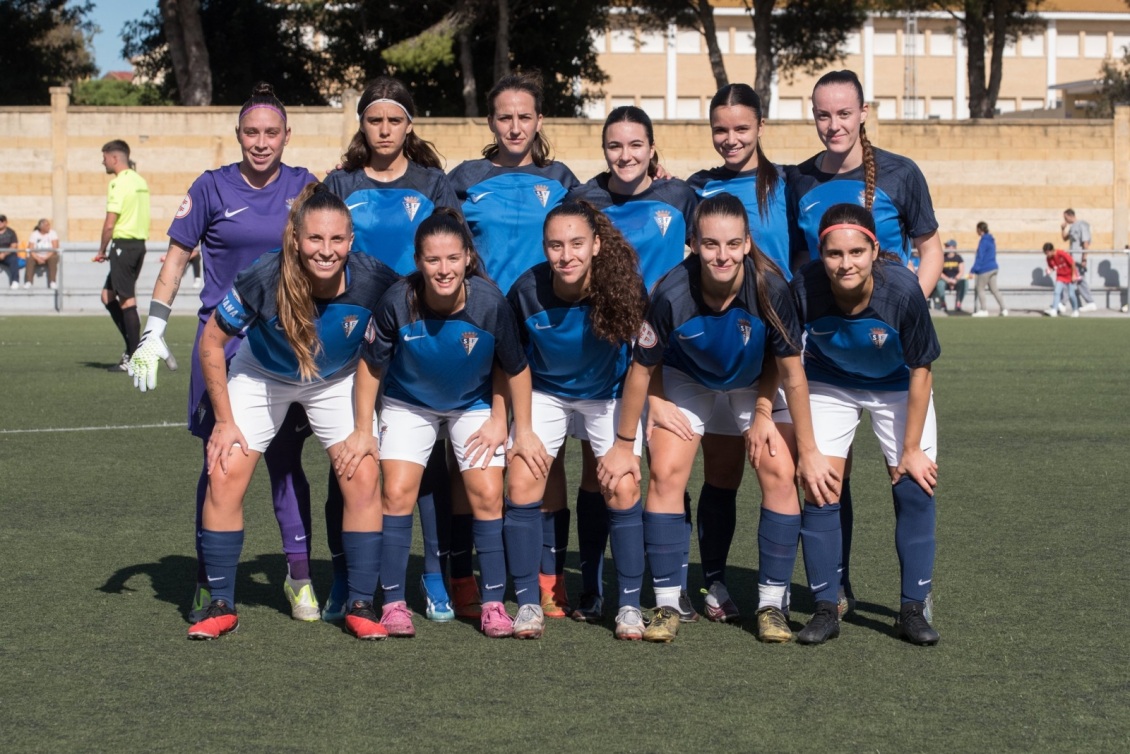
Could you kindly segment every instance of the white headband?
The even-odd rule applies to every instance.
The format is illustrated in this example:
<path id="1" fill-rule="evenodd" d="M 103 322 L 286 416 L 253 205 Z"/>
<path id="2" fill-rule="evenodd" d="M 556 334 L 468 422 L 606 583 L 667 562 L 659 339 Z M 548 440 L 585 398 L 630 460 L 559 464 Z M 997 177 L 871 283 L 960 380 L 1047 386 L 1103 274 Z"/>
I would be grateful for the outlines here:
<path id="1" fill-rule="evenodd" d="M 368 104 L 364 110 L 358 115 L 359 121 L 363 119 L 365 112 L 374 105 L 382 103 L 394 105 L 399 108 L 404 112 L 410 123 L 413 121 L 413 117 L 407 110 L 405 106 L 396 100 L 384 98 L 374 100 Z"/>

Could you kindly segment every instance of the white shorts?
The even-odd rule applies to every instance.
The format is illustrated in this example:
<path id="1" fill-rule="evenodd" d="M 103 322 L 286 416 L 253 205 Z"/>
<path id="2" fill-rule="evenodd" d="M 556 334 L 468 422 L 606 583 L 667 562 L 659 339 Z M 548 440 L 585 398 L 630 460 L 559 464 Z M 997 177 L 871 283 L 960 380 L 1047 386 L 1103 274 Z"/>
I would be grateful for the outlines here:
<path id="1" fill-rule="evenodd" d="M 257 370 L 239 369 L 238 362 L 233 362 L 234 371 L 229 375 L 228 390 L 234 421 L 248 442 L 248 450 L 263 452 L 278 432 L 292 403 L 303 405 L 311 429 L 325 449 L 348 438 L 354 428 L 353 389 L 355 372 L 351 369 L 326 380 L 297 384 L 277 380 Z"/>
<path id="2" fill-rule="evenodd" d="M 905 433 L 908 391 L 876 391 L 842 388 L 819 382 L 809 382 L 813 428 L 818 448 L 825 456 L 846 458 L 864 409 L 870 414 L 872 428 L 880 444 L 888 465 L 894 467 L 899 463 Z M 922 433 L 921 448 L 930 459 L 936 461 L 937 449 L 937 434 L 936 417 L 931 396 Z"/>
<path id="3" fill-rule="evenodd" d="M 465 411 L 436 411 L 387 397 L 383 399 L 380 413 L 379 432 L 380 456 L 382 460 L 409 461 L 425 467 L 436 441 L 445 431 L 450 439 L 461 473 L 473 467 L 464 457 L 468 438 L 480 429 L 482 425 L 490 416 L 490 408 Z M 491 459 L 489 466 L 505 467 L 505 450 L 501 446 Z"/>
<path id="4" fill-rule="evenodd" d="M 591 443 L 595 458 L 601 458 L 610 450 L 615 439 L 620 415 L 620 399 L 570 399 L 534 391 L 532 403 L 532 427 L 550 455 L 556 457 L 568 434 Z M 635 440 L 633 451 L 638 457 L 642 452 L 642 421 L 634 431 Z M 514 431 L 512 426 L 510 440 L 513 441 Z"/>
<path id="5" fill-rule="evenodd" d="M 708 431 L 715 435 L 742 436 L 750 428 L 758 394 L 757 383 L 745 388 L 722 391 L 711 389 L 694 380 L 679 370 L 665 366 L 663 370 L 664 394 L 687 418 L 695 434 L 702 435 Z"/>

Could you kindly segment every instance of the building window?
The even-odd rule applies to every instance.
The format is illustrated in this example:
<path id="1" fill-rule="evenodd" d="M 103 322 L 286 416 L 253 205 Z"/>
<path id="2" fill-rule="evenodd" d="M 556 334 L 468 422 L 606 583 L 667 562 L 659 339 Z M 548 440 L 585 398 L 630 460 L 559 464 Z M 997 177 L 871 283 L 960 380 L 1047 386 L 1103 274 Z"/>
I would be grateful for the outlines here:
<path id="1" fill-rule="evenodd" d="M 1084 39 L 1084 57 L 1089 58 L 1105 58 L 1107 55 L 1107 38 L 1105 33 L 1099 32 L 1094 33 L 1086 33 Z"/>
<path id="2" fill-rule="evenodd" d="M 676 52 L 683 54 L 696 54 L 700 53 L 700 44 L 703 36 L 696 30 L 685 30 L 681 29 L 676 32 Z"/>
<path id="3" fill-rule="evenodd" d="M 744 55 L 753 55 L 755 51 L 754 33 L 742 30 L 738 30 L 735 35 L 734 48 L 734 53 Z"/>
<path id="4" fill-rule="evenodd" d="M 780 120 L 800 120 L 804 119 L 803 106 L 804 102 L 803 98 L 778 98 L 776 105 L 776 112 L 775 119 Z"/>
<path id="5" fill-rule="evenodd" d="M 724 54 L 729 54 L 730 50 L 730 37 L 732 28 L 721 28 L 716 30 L 716 37 L 720 52 Z"/>
<path id="6" fill-rule="evenodd" d="M 998 98 L 996 105 L 996 111 L 1001 114 L 1008 113 L 1016 112 L 1016 100 L 1011 98 Z"/>
<path id="7" fill-rule="evenodd" d="M 700 97 L 678 97 L 676 101 L 676 110 L 675 117 L 679 119 L 697 119 L 702 118 Z"/>
<path id="8" fill-rule="evenodd" d="M 602 53 L 606 52 L 606 34 L 602 31 L 593 32 L 592 41 L 594 50 L 598 53 Z"/>
<path id="9" fill-rule="evenodd" d="M 603 97 L 586 102 L 584 106 L 584 114 L 586 118 L 601 120 L 606 117 L 605 106 L 605 101 Z"/>
<path id="10" fill-rule="evenodd" d="M 881 118 L 888 119 L 897 119 L 903 117 L 898 108 L 898 102 L 896 98 L 892 97 L 887 98 L 881 97 L 876 97 L 875 102 L 878 109 L 877 115 Z"/>
<path id="11" fill-rule="evenodd" d="M 1034 110 L 1043 110 L 1046 106 L 1045 101 L 1041 99 L 1029 98 L 1022 98 L 1021 103 L 1021 110 L 1029 111 Z"/>
<path id="12" fill-rule="evenodd" d="M 639 36 L 640 44 L 639 51 L 642 53 L 663 53 L 665 50 L 665 33 L 652 31 L 650 32 L 641 32 Z"/>
<path id="13" fill-rule="evenodd" d="M 616 29 L 611 31 L 610 36 L 610 52 L 615 53 L 636 53 L 636 47 L 635 34 L 634 30 Z"/>
<path id="14" fill-rule="evenodd" d="M 1124 35 L 1114 34 L 1112 41 L 1112 55 L 1116 58 L 1121 58 L 1130 51 L 1130 35 Z"/>
<path id="15" fill-rule="evenodd" d="M 929 116 L 937 119 L 949 120 L 954 118 L 954 101 L 952 98 L 932 97 L 929 104 Z"/>
<path id="16" fill-rule="evenodd" d="M 841 51 L 846 55 L 856 55 L 861 54 L 861 35 L 857 32 L 851 32 L 846 35 L 844 43 L 841 47 Z"/>
<path id="17" fill-rule="evenodd" d="M 1066 33 L 1057 35 L 1056 46 L 1056 58 L 1078 58 L 1080 53 L 1080 41 L 1078 33 L 1071 34 Z"/>
<path id="18" fill-rule="evenodd" d="M 876 31 L 873 36 L 874 55 L 891 56 L 898 54 L 897 45 L 897 36 L 895 32 L 891 31 Z"/>
<path id="19" fill-rule="evenodd" d="M 904 53 L 908 55 L 922 55 L 926 53 L 925 41 L 925 37 L 924 33 L 917 33 L 912 35 L 908 35 L 904 33 L 903 37 L 904 45 Z"/>
<path id="20" fill-rule="evenodd" d="M 1042 34 L 1035 36 L 1026 36 L 1021 39 L 1020 52 L 1022 57 L 1043 57 L 1045 53 Z"/>
<path id="21" fill-rule="evenodd" d="M 646 112 L 652 120 L 665 118 L 665 100 L 661 97 L 641 97 L 639 107 Z"/>
<path id="22" fill-rule="evenodd" d="M 624 106 L 634 106 L 636 103 L 634 95 L 626 97 L 622 96 L 618 97 L 615 96 L 610 99 L 610 105 L 612 109 Z"/>
<path id="23" fill-rule="evenodd" d="M 954 39 L 952 34 L 944 32 L 931 32 L 930 37 L 930 48 L 929 52 L 930 56 L 953 56 L 954 52 L 953 43 Z"/>

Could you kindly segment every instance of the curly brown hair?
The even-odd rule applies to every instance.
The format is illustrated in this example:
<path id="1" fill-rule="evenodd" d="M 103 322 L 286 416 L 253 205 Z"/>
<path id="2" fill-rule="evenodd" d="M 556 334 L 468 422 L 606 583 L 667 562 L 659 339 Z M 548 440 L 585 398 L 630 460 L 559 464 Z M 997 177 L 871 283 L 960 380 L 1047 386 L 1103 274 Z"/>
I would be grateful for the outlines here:
<path id="1" fill-rule="evenodd" d="M 593 332 L 600 338 L 615 344 L 631 342 L 642 326 L 645 307 L 644 285 L 639 270 L 639 259 L 635 250 L 606 216 L 587 201 L 580 200 L 559 205 L 548 213 L 543 228 L 559 217 L 577 217 L 583 219 L 596 238 L 600 239 L 600 251 L 592 258 L 589 297 L 592 304 L 591 317 Z"/>

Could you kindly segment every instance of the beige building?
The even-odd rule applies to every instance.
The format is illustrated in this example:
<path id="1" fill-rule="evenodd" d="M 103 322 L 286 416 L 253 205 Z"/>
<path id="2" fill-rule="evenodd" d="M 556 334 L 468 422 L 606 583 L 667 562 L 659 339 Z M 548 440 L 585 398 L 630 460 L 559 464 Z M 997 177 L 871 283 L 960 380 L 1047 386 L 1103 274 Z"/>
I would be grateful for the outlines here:
<path id="1" fill-rule="evenodd" d="M 850 34 L 844 48 L 845 59 L 834 68 L 849 68 L 859 73 L 868 100 L 879 105 L 879 116 L 885 119 L 968 119 L 967 50 L 957 22 L 947 13 L 935 12 L 896 16 L 870 15 L 862 27 Z M 1062 107 L 1066 85 L 1095 79 L 1105 58 L 1120 58 L 1130 42 L 1130 9 L 1123 0 L 1045 0 L 1038 14 L 1040 29 L 1005 50 L 1002 86 L 997 103 L 999 114 L 1030 113 Z M 594 38 L 601 68 L 610 76 L 603 99 L 590 104 L 587 115 L 600 119 L 615 106 L 638 104 L 655 119 L 703 119 L 715 87 L 702 35 L 694 29 L 668 28 L 666 32 L 642 31 L 628 26 L 626 16 L 614 16 L 612 28 Z M 720 46 L 730 81 L 752 83 L 755 74 L 752 18 L 740 0 L 712 0 Z M 807 119 L 812 86 L 817 77 L 800 74 L 793 80 L 775 81 L 768 118 L 775 120 Z"/>

